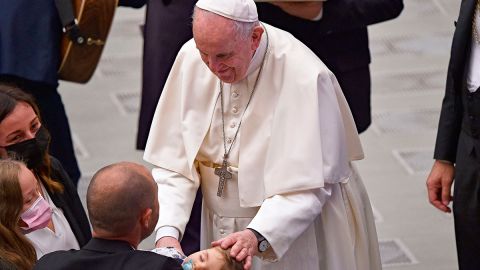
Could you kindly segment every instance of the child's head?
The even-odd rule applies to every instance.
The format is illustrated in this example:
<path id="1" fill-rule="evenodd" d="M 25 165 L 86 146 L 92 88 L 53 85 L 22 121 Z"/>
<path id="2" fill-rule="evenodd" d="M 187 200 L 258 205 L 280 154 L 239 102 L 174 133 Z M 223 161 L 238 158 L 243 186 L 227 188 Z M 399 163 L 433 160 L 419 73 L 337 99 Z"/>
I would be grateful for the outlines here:
<path id="1" fill-rule="evenodd" d="M 230 249 L 224 250 L 219 247 L 214 247 L 206 250 L 202 250 L 191 255 L 185 259 L 185 264 L 191 261 L 193 266 L 191 269 L 194 270 L 202 270 L 206 269 L 211 270 L 243 270 L 243 263 L 236 260 L 230 256 Z"/>

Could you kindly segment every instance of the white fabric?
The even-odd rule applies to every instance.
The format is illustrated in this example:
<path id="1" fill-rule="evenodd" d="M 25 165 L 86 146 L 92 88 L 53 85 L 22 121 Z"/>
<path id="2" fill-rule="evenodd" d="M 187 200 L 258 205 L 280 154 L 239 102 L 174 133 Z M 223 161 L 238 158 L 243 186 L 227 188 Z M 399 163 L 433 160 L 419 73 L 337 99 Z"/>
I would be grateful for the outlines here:
<path id="1" fill-rule="evenodd" d="M 271 40 L 264 65 L 264 72 L 259 79 L 257 89 L 249 107 L 245 113 L 241 128 L 243 136 L 237 140 L 240 153 L 239 184 L 241 207 L 259 206 L 267 198 L 277 194 L 324 187 L 324 182 L 330 183 L 341 182 L 349 177 L 348 161 L 363 158 L 363 154 L 351 113 L 335 77 L 311 51 L 287 32 L 265 25 L 268 35 Z M 219 80 L 213 75 L 202 61 L 192 39 L 182 47 L 173 66 L 155 113 L 144 156 L 145 160 L 155 165 L 178 173 L 195 182 L 199 182 L 198 175 L 195 169 L 195 159 L 210 126 L 219 90 Z M 238 82 L 235 86 L 249 85 L 253 85 L 256 74 L 251 74 L 243 81 Z M 258 179 L 263 179 L 263 185 L 258 185 Z"/>
<path id="2" fill-rule="evenodd" d="M 467 89 L 471 92 L 475 92 L 480 85 L 480 45 L 475 39 L 473 33 L 474 29 L 472 29 L 471 49 L 470 56 L 469 69 L 467 77 Z M 476 29 L 476 33 L 479 34 L 478 38 L 480 39 L 480 13 L 477 9 L 474 14 L 476 17 L 476 23 L 474 26 Z"/>
<path id="3" fill-rule="evenodd" d="M 203 196 L 201 248 L 208 248 L 211 241 L 248 227 L 255 229 L 265 236 L 272 246 L 263 256 L 264 262 L 255 257 L 254 270 L 283 269 L 301 269 L 318 270 L 323 269 L 374 270 L 381 268 L 378 251 L 378 243 L 369 202 L 360 179 L 350 165 L 350 160 L 361 159 L 363 155 L 350 111 L 334 76 L 314 54 L 289 34 L 267 25 L 269 44 L 266 61 L 254 96 L 244 116 L 239 134 L 228 160 L 234 177 L 226 182 L 223 198 L 217 197 L 218 176 L 214 175 L 213 164 L 221 164 L 223 153 L 221 111 L 218 96 L 218 79 L 212 75 L 200 59 L 194 43 L 190 41 L 182 48 L 173 67 L 155 114 L 144 157 L 145 160 L 159 167 L 152 171 L 159 188 L 160 216 L 156 229 L 169 226 L 179 230 L 181 240 L 197 190 L 201 183 Z M 247 78 L 235 84 L 226 84 L 224 89 L 226 138 L 232 138 L 259 70 L 250 71 Z M 261 46 L 255 55 L 263 55 Z M 255 66 L 255 56 L 250 65 Z"/>
<path id="4" fill-rule="evenodd" d="M 41 184 L 45 200 L 46 200 L 53 210 L 52 219 L 55 231 L 55 233 L 47 227 L 25 234 L 25 235 L 32 243 L 35 249 L 37 255 L 37 259 L 39 259 L 46 254 L 59 250 L 79 249 L 80 248 L 77 240 L 70 226 L 61 209 L 57 207 L 51 199 L 43 184 Z"/>
<path id="5" fill-rule="evenodd" d="M 214 13 L 219 15 L 236 21 L 247 22 L 254 22 L 258 21 L 258 16 L 256 6 L 253 0 L 199 0 L 196 4 L 197 7 Z"/>
<path id="6" fill-rule="evenodd" d="M 176 239 L 179 239 L 180 237 L 180 232 L 176 228 L 169 226 L 163 226 L 165 227 L 158 228 L 156 235 L 155 242 L 157 242 L 160 238 L 165 237 L 172 237 Z"/>
<path id="7" fill-rule="evenodd" d="M 248 227 L 257 230 L 271 242 L 272 246 L 264 255 L 265 263 L 255 257 L 253 270 L 268 270 L 297 269 L 320 270 L 332 269 L 373 270 L 381 269 L 374 219 L 366 192 L 358 174 L 354 170 L 351 179 L 344 183 L 326 184 L 325 188 L 304 192 L 274 196 L 264 202 L 261 207 L 255 209 L 238 207 L 238 199 L 235 207 L 236 177 L 227 183 L 225 194 L 226 200 L 220 199 L 222 204 L 215 204 L 215 209 L 208 208 L 212 200 L 217 200 L 215 192 L 219 177 L 208 177 L 212 172 L 204 173 L 202 185 L 209 182 L 213 184 L 213 190 L 205 188 L 202 216 L 202 226 L 201 245 L 202 249 L 210 247 L 210 243 L 233 232 L 242 230 Z M 172 207 L 178 211 L 182 212 L 181 206 L 192 194 L 182 197 L 169 197 L 167 192 L 162 192 L 160 204 L 163 209 Z M 179 185 L 178 179 L 171 178 L 171 172 L 157 167 L 155 175 L 155 179 L 159 185 L 159 190 L 167 185 Z M 267 262 L 277 260 L 277 256 L 282 255 L 280 260 L 274 263 Z M 211 170 L 200 165 L 201 170 Z M 160 220 L 166 217 L 161 213 Z"/>

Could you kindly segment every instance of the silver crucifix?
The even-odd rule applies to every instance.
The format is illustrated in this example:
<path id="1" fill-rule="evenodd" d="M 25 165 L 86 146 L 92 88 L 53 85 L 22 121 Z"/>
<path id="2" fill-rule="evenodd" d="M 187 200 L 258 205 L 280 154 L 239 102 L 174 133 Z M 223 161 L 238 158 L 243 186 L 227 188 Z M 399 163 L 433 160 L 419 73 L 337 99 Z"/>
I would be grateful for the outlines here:
<path id="1" fill-rule="evenodd" d="M 221 197 L 225 186 L 226 180 L 231 179 L 233 174 L 228 171 L 228 163 L 226 157 L 225 159 L 224 157 L 222 166 L 215 169 L 214 173 L 219 176 L 219 183 L 217 192 L 217 196 L 220 197 Z"/>

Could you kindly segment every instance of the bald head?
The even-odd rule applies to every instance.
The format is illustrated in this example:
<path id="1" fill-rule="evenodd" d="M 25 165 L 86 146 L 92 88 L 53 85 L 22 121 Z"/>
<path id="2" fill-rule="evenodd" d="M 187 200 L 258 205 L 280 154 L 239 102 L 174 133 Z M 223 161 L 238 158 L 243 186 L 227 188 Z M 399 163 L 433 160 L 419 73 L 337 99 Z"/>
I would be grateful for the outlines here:
<path id="1" fill-rule="evenodd" d="M 130 233 L 136 225 L 146 209 L 153 209 L 158 219 L 158 212 L 157 187 L 149 171 L 143 166 L 139 164 L 128 162 L 120 162 L 105 167 L 99 170 L 93 177 L 88 188 L 87 195 L 87 206 L 90 219 L 94 231 L 102 231 L 114 236 L 119 236 Z"/>

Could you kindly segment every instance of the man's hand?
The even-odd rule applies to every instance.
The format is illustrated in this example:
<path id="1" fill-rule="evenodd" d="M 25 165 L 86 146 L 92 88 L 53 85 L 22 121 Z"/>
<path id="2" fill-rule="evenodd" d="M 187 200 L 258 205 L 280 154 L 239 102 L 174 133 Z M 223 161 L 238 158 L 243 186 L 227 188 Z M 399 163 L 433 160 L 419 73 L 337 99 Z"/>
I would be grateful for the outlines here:
<path id="1" fill-rule="evenodd" d="M 179 241 L 175 238 L 173 237 L 167 236 L 159 239 L 156 243 L 156 248 L 168 247 L 172 247 L 182 254 L 184 254 Z"/>
<path id="2" fill-rule="evenodd" d="M 279 7 L 285 12 L 293 16 L 308 20 L 312 20 L 318 16 L 322 10 L 323 6 L 323 1 L 309 1 L 285 2 L 282 1 L 278 2 L 269 2 L 272 4 Z"/>
<path id="3" fill-rule="evenodd" d="M 223 249 L 227 249 L 231 247 L 230 256 L 235 258 L 238 262 L 244 260 L 244 270 L 248 270 L 251 268 L 253 256 L 254 256 L 258 253 L 257 246 L 257 239 L 253 232 L 247 229 L 231 234 L 226 237 L 216 241 L 212 242 L 212 246 L 219 246 Z"/>
<path id="4" fill-rule="evenodd" d="M 455 169 L 453 164 L 437 160 L 434 163 L 426 182 L 428 194 L 429 199 L 430 203 L 440 210 L 448 213 L 452 211 L 448 205 L 452 199 L 451 192 L 451 188 L 453 181 L 454 173 Z"/>

